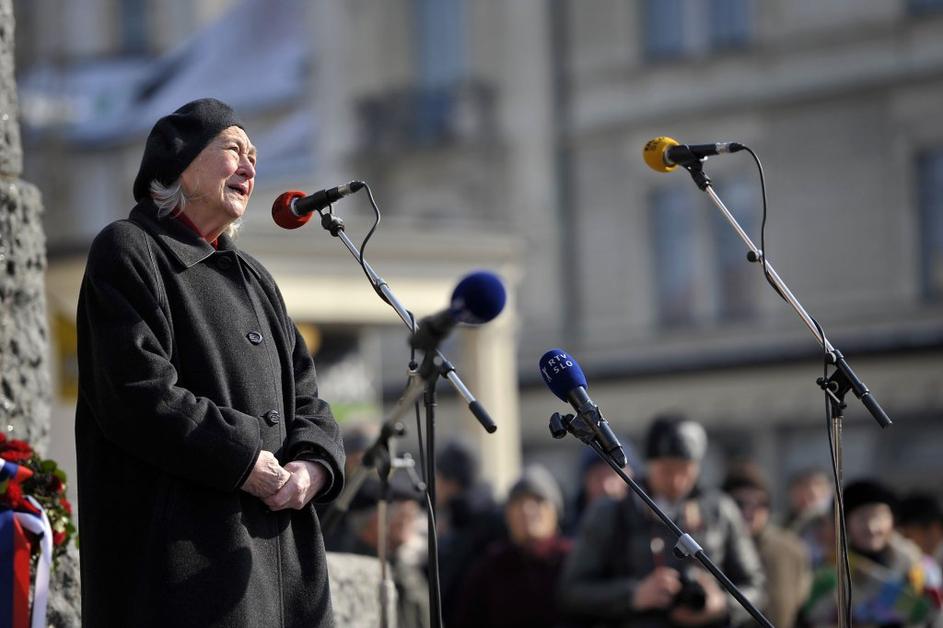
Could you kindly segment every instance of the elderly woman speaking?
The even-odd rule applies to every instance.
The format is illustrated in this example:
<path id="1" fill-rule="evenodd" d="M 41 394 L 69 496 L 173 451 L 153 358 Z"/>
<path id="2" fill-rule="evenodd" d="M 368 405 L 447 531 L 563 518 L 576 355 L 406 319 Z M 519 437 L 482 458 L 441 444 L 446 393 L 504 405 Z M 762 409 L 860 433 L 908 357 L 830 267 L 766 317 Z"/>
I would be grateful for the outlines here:
<path id="1" fill-rule="evenodd" d="M 257 260 L 236 247 L 230 233 L 234 222 L 243 215 L 254 186 L 256 151 L 233 111 L 221 101 L 202 98 L 157 121 L 148 138 L 133 190 L 137 203 L 127 219 L 110 224 L 97 236 L 90 251 L 78 307 L 79 395 L 76 420 L 83 612 L 83 624 L 96 627 L 196 626 L 333 626 L 325 557 L 319 524 L 312 503 L 333 500 L 343 486 L 344 455 L 338 427 L 327 403 L 319 399 L 314 364 L 270 274 Z"/>

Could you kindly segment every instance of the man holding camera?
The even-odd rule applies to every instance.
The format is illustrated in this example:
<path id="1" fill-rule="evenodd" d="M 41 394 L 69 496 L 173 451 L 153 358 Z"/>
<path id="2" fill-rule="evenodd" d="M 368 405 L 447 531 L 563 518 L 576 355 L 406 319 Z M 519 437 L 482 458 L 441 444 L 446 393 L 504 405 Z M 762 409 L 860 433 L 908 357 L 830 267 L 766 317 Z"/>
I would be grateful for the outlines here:
<path id="1" fill-rule="evenodd" d="M 677 539 L 633 493 L 627 497 L 618 501 L 603 499 L 588 512 L 563 572 L 559 593 L 562 607 L 596 626 L 626 627 L 705 626 L 734 626 L 747 620 L 749 616 L 694 559 L 678 559 L 672 551 Z M 647 472 L 641 483 L 649 494 L 680 527 L 694 537 L 709 556 L 754 604 L 761 605 L 763 578 L 759 558 L 734 501 L 718 491 L 702 490 L 696 485 L 708 441 L 702 425 L 679 416 L 659 416 L 651 425 L 646 441 Z"/>

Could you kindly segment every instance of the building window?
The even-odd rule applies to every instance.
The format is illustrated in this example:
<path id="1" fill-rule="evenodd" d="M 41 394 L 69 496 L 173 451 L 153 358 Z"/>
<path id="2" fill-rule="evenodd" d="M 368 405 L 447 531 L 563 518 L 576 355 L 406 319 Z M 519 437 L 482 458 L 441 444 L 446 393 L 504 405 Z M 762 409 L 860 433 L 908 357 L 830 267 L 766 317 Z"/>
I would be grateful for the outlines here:
<path id="1" fill-rule="evenodd" d="M 692 203 L 688 188 L 678 187 L 654 189 L 650 201 L 650 221 L 652 233 L 653 256 L 655 271 L 655 299 L 659 326 L 680 327 L 691 325 L 695 322 L 696 289 L 695 280 L 696 211 L 698 204 Z"/>
<path id="2" fill-rule="evenodd" d="M 908 0 L 907 7 L 910 14 L 919 16 L 932 13 L 943 12 L 943 0 Z"/>
<path id="3" fill-rule="evenodd" d="M 415 7 L 418 81 L 423 87 L 439 87 L 452 84 L 464 78 L 466 66 L 466 35 L 465 4 L 464 0 L 415 0 Z"/>
<path id="4" fill-rule="evenodd" d="M 149 49 L 147 21 L 147 0 L 121 0 L 120 7 L 120 14 L 121 42 L 125 52 L 145 52 Z"/>
<path id="5" fill-rule="evenodd" d="M 710 39 L 710 46 L 714 49 L 742 48 L 749 42 L 751 30 L 752 9 L 750 0 L 710 0 L 709 5 L 708 27 Z"/>
<path id="6" fill-rule="evenodd" d="M 705 55 L 714 50 L 744 48 L 751 40 L 753 13 L 753 0 L 644 0 L 641 6 L 641 40 L 645 58 L 651 61 L 678 59 L 686 56 Z"/>
<path id="7" fill-rule="evenodd" d="M 417 87 L 413 135 L 418 144 L 435 144 L 446 134 L 455 110 L 455 92 L 466 77 L 466 35 L 465 0 L 415 0 Z"/>
<path id="8" fill-rule="evenodd" d="M 762 278 L 756 265 L 746 261 L 747 247 L 717 208 L 710 202 L 712 239 L 716 271 L 715 310 L 718 320 L 743 320 L 753 317 L 757 310 L 757 290 Z M 740 225 L 759 247 L 760 212 L 757 206 L 759 195 L 749 179 L 734 179 L 715 183 L 714 187 L 721 199 Z"/>
<path id="9" fill-rule="evenodd" d="M 685 52 L 684 23 L 685 13 L 684 9 L 687 3 L 683 0 L 644 0 L 642 22 L 643 26 L 642 39 L 646 58 L 653 60 L 671 59 L 681 57 Z"/>
<path id="10" fill-rule="evenodd" d="M 936 301 L 943 300 L 943 149 L 934 149 L 919 155 L 917 161 L 917 198 L 919 218 L 920 258 L 919 268 L 922 295 L 928 300 Z"/>

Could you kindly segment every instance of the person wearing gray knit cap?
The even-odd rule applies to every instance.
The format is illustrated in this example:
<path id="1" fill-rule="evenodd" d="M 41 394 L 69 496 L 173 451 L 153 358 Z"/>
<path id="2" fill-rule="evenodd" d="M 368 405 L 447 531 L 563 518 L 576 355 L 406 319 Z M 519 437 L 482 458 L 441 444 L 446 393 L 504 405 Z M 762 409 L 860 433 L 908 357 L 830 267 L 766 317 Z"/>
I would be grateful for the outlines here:
<path id="1" fill-rule="evenodd" d="M 679 559 L 671 552 L 678 540 L 633 492 L 620 500 L 602 498 L 587 511 L 563 571 L 558 592 L 564 611 L 586 618 L 592 625 L 614 627 L 731 626 L 750 619 L 746 613 L 694 559 Z M 708 447 L 703 426 L 680 415 L 661 415 L 652 421 L 645 444 L 646 472 L 640 483 L 654 500 L 681 528 L 695 537 L 709 556 L 754 604 L 763 605 L 763 576 L 758 556 L 734 501 L 718 491 L 704 490 L 697 486 L 701 462 Z"/>
<path id="2" fill-rule="evenodd" d="M 76 421 L 83 625 L 99 627 L 152 626 L 199 627 L 325 627 L 334 626 L 321 531 L 312 503 L 331 501 L 343 487 L 345 457 L 338 427 L 327 403 L 320 399 L 313 361 L 268 270 L 234 243 L 234 227 L 246 211 L 255 183 L 256 150 L 235 111 L 219 100 L 208 98 L 192 101 L 157 121 L 148 137 L 132 191 L 136 203 L 128 218 L 105 226 L 90 248 L 77 314 L 79 387 Z"/>
<path id="3" fill-rule="evenodd" d="M 559 525 L 563 512 L 562 492 L 550 471 L 538 464 L 527 467 L 510 489 L 504 510 L 509 536 L 508 540 L 493 543 L 472 567 L 463 586 L 455 621 L 451 625 L 455 628 L 477 628 L 486 626 L 490 628 L 551 627 L 557 625 L 561 615 L 554 594 L 563 562 L 572 543 L 561 535 Z"/>

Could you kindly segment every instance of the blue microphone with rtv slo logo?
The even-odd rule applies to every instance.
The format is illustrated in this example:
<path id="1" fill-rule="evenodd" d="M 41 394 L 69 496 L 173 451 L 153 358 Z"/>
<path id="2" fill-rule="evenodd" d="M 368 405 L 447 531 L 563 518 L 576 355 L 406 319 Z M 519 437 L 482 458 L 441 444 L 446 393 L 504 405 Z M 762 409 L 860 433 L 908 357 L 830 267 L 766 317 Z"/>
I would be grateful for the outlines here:
<path id="1" fill-rule="evenodd" d="M 587 394 L 588 385 L 580 365 L 571 355 L 558 347 L 544 353 L 539 362 L 540 372 L 546 384 L 555 395 L 572 406 L 581 420 L 592 430 L 595 441 L 609 457 L 621 467 L 625 468 L 627 460 L 622 447 L 598 407 Z"/>

